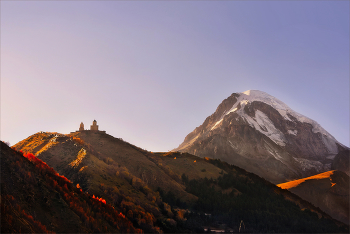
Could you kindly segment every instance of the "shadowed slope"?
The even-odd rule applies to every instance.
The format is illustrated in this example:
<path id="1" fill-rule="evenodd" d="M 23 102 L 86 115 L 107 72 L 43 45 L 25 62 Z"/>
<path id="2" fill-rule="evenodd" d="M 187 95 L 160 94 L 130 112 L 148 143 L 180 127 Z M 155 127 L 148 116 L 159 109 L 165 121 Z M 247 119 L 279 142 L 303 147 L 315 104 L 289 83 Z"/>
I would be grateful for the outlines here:
<path id="1" fill-rule="evenodd" d="M 349 211 L 350 207 L 349 202 L 349 176 L 345 173 L 341 171 L 332 170 L 324 173 L 319 174 L 309 177 L 301 179 L 280 184 L 276 185 L 284 189 L 287 189 L 292 192 L 304 199 L 311 202 L 314 205 L 320 208 L 324 211 L 329 214 L 334 218 L 339 220 L 349 225 Z"/>

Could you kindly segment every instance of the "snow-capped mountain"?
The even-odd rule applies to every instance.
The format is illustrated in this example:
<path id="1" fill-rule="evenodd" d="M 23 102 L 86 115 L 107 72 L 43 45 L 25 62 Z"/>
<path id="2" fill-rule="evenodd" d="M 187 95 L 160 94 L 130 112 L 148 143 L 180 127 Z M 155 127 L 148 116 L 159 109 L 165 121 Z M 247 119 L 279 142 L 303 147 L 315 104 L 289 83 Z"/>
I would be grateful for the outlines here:
<path id="1" fill-rule="evenodd" d="M 187 135 L 184 141 L 175 151 L 186 152 L 203 157 L 218 158 L 246 169 L 263 177 L 275 183 L 280 183 L 289 180 L 308 176 L 330 170 L 333 157 L 342 149 L 348 148 L 341 144 L 315 121 L 294 111 L 281 101 L 274 97 L 264 92 L 256 90 L 249 90 L 242 93 L 234 93 L 220 104 L 215 112 L 205 120 L 203 124 Z"/>

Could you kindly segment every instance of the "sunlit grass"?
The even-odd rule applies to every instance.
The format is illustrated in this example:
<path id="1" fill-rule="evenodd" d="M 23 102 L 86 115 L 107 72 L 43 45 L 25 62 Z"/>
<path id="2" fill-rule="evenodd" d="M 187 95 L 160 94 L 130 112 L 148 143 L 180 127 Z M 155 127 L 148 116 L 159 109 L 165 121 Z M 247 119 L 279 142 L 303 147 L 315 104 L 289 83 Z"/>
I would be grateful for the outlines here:
<path id="1" fill-rule="evenodd" d="M 289 189 L 295 187 L 304 182 L 307 180 L 316 179 L 320 179 L 331 178 L 329 177 L 333 174 L 334 170 L 330 170 L 332 171 L 329 171 L 312 176 L 301 179 L 296 180 L 283 183 L 279 184 L 277 184 L 277 186 L 283 189 Z"/>
<path id="2" fill-rule="evenodd" d="M 69 164 L 72 167 L 78 167 L 79 165 L 82 161 L 86 155 L 86 151 L 83 147 L 78 153 L 77 158 Z"/>

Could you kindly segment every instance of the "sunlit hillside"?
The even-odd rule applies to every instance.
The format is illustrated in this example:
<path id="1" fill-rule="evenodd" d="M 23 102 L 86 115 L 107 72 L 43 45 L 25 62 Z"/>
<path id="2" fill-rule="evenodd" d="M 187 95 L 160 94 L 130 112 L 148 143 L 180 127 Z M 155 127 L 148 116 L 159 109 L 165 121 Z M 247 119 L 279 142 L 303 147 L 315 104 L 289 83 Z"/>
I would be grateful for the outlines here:
<path id="1" fill-rule="evenodd" d="M 279 184 L 277 184 L 277 186 L 283 189 L 290 189 L 299 185 L 304 182 L 308 180 L 313 180 L 324 179 L 329 178 L 330 181 L 332 181 L 331 178 L 332 173 L 333 175 L 334 170 L 330 170 L 332 171 L 329 171 L 312 176 L 300 179 L 287 182 Z M 334 184 L 335 183 L 332 183 L 332 187 Z"/>
<path id="2" fill-rule="evenodd" d="M 139 233 L 143 230 L 135 228 L 130 220 L 121 212 L 119 207 L 113 207 L 102 198 L 83 192 L 79 185 L 75 185 L 65 177 L 59 174 L 44 162 L 37 158 L 32 153 L 27 153 L 17 152 L 1 142 L 1 233 L 14 233 L 18 232 L 29 233 L 49 233 L 53 232 L 62 233 L 103 232 L 116 232 Z"/>

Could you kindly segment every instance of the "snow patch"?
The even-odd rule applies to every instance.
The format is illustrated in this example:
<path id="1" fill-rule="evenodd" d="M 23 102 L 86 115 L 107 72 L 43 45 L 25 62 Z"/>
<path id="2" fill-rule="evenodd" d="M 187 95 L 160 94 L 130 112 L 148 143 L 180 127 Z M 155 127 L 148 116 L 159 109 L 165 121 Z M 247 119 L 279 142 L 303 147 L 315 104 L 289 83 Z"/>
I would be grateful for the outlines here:
<path id="1" fill-rule="evenodd" d="M 279 109 L 281 110 L 277 110 L 285 119 L 292 122 L 293 120 L 289 118 L 287 110 Z"/>
<path id="2" fill-rule="evenodd" d="M 223 120 L 223 118 L 221 119 L 215 123 L 215 125 L 210 129 L 212 130 L 216 128 Z"/>
<path id="3" fill-rule="evenodd" d="M 235 112 L 237 110 L 237 106 L 236 108 L 232 108 L 225 114 L 228 115 L 230 113 Z"/>
<path id="4" fill-rule="evenodd" d="M 334 159 L 336 155 L 334 154 L 335 155 L 330 155 L 326 157 L 326 159 L 330 159 L 333 160 Z"/>
<path id="5" fill-rule="evenodd" d="M 297 133 L 297 130 L 288 130 L 288 134 L 295 135 L 296 137 Z"/>
<path id="6" fill-rule="evenodd" d="M 229 139 L 228 142 L 229 142 L 231 147 L 236 150 L 237 149 L 237 145 L 236 147 Z"/>
<path id="7" fill-rule="evenodd" d="M 275 151 L 272 146 L 265 141 L 264 140 L 265 144 L 265 149 L 277 160 L 278 160 L 283 163 L 283 157 L 282 157 L 278 154 L 279 153 Z"/>
<path id="8" fill-rule="evenodd" d="M 283 159 L 276 151 L 269 149 L 266 150 L 270 153 L 270 154 L 274 156 L 274 158 L 282 162 L 282 158 Z"/>
<path id="9" fill-rule="evenodd" d="M 284 134 L 274 126 L 273 122 L 262 112 L 258 109 L 255 113 L 255 117 L 254 119 L 248 115 L 244 114 L 246 116 L 241 116 L 246 119 L 250 126 L 254 127 L 257 130 L 268 137 L 277 144 L 281 146 L 285 146 L 286 142 Z"/>
<path id="10" fill-rule="evenodd" d="M 305 171 L 309 170 L 313 168 L 317 171 L 319 172 L 323 170 L 324 166 L 321 162 L 317 161 L 310 160 L 302 158 L 294 158 L 299 164 L 300 165 L 302 170 Z"/>
<path id="11" fill-rule="evenodd" d="M 333 137 L 331 135 L 331 138 L 327 135 L 322 134 L 321 137 L 322 135 L 322 141 L 327 149 L 329 154 L 337 154 L 338 152 L 338 148 L 335 141 Z"/>
<path id="12" fill-rule="evenodd" d="M 229 114 L 235 112 L 237 109 L 237 102 L 229 111 L 224 113 L 221 117 L 220 120 L 217 121 L 211 129 L 212 130 L 213 130 L 222 122 L 224 117 Z"/>

